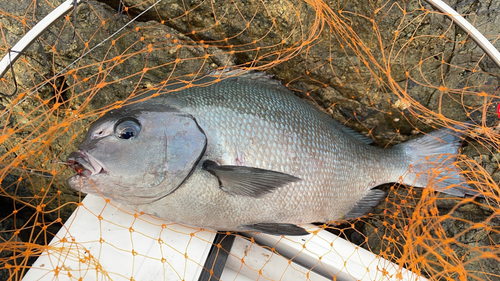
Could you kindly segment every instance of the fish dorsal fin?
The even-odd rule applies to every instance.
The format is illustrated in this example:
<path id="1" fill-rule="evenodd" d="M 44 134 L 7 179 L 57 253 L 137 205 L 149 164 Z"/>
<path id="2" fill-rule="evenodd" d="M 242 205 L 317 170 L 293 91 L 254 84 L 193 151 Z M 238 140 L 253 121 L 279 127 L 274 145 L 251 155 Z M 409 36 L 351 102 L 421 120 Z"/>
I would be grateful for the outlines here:
<path id="1" fill-rule="evenodd" d="M 294 176 L 283 173 L 257 168 L 242 166 L 219 165 L 212 161 L 206 160 L 203 164 L 204 169 L 217 177 L 219 181 L 221 189 L 230 194 L 243 196 L 258 197 L 271 192 L 276 188 L 283 186 L 290 183 L 300 181 L 301 179 Z"/>
<path id="2" fill-rule="evenodd" d="M 358 201 L 351 211 L 346 214 L 343 218 L 346 219 L 357 218 L 365 215 L 369 213 L 372 209 L 378 205 L 381 200 L 385 198 L 386 192 L 376 189 L 371 189 L 369 193 Z"/>
<path id="3" fill-rule="evenodd" d="M 258 224 L 247 225 L 243 226 L 246 228 L 253 231 L 257 231 L 268 234 L 275 235 L 281 235 L 298 236 L 307 235 L 311 234 L 303 228 L 293 224 L 279 223 L 256 223 Z"/>
<path id="4" fill-rule="evenodd" d="M 353 129 L 352 129 L 333 119 L 331 121 L 333 124 L 335 126 L 342 131 L 347 134 L 362 142 L 366 144 L 371 144 L 375 141 L 374 140 L 361 134 Z"/>

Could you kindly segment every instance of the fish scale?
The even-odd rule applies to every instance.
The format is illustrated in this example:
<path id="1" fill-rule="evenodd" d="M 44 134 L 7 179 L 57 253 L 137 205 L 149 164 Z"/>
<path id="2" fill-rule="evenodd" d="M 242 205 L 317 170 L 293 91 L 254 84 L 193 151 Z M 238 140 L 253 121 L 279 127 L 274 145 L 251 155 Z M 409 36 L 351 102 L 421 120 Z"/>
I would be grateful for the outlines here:
<path id="1" fill-rule="evenodd" d="M 88 179 L 82 179 L 77 175 L 68 180 L 69 185 L 82 192 L 96 193 L 96 189 L 106 196 L 129 205 L 136 209 L 170 221 L 206 228 L 237 231 L 257 230 L 273 234 L 300 235 L 306 233 L 297 225 L 313 222 L 328 222 L 345 217 L 359 216 L 367 212 L 383 198 L 384 193 L 372 188 L 383 183 L 395 182 L 408 171 L 409 165 L 422 158 L 444 153 L 456 154 L 460 138 L 447 131 L 439 131 L 416 140 L 387 149 L 366 145 L 366 138 L 345 127 L 318 109 L 295 96 L 283 85 L 257 72 L 234 77 L 228 77 L 209 86 L 192 87 L 156 97 L 109 112 L 93 124 L 77 153 L 73 153 L 67 158 L 92 172 Z M 441 179 L 441 186 L 464 183 L 463 178 L 458 175 Z M 410 172 L 402 183 L 426 186 L 425 176 L 420 177 L 420 183 Z M 464 196 L 465 183 L 463 189 L 445 189 L 441 191 Z M 117 127 L 126 130 L 128 139 L 122 139 Z M 204 77 L 198 84 L 214 81 L 215 77 Z M 453 157 L 441 163 L 453 168 Z M 97 132 L 104 132 L 97 138 L 90 138 Z M 441 145 L 439 139 L 449 144 Z"/>

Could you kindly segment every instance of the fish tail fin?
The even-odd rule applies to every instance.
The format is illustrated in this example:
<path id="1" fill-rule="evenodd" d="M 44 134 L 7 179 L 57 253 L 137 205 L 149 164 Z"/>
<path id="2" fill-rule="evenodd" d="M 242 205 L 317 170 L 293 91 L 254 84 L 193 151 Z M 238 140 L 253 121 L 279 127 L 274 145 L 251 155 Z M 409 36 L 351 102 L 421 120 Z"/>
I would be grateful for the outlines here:
<path id="1" fill-rule="evenodd" d="M 394 148 L 403 150 L 409 162 L 409 170 L 402 180 L 403 184 L 426 188 L 432 188 L 439 192 L 462 197 L 466 195 L 475 195 L 479 193 L 474 191 L 467 183 L 456 163 L 456 159 L 462 139 L 462 135 L 468 124 L 461 126 L 457 126 L 434 131 L 426 135 L 395 146 Z"/>

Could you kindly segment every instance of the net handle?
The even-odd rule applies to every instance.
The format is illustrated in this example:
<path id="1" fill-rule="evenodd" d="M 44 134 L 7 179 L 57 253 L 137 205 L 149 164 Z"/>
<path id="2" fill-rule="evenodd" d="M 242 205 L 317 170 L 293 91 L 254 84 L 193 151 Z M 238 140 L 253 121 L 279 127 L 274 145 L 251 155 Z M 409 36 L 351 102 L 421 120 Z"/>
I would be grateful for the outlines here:
<path id="1" fill-rule="evenodd" d="M 19 57 L 26 49 L 30 47 L 33 42 L 46 30 L 53 24 L 71 10 L 83 0 L 67 0 L 59 6 L 46 16 L 39 22 L 24 36 L 13 46 L 3 58 L 0 62 L 0 78 L 2 78 L 8 69 L 10 65 L 14 64 Z M 16 51 L 12 53 L 10 50 Z"/>
<path id="2" fill-rule="evenodd" d="M 425 0 L 430 4 L 437 9 L 443 13 L 449 16 L 452 20 L 455 23 L 466 32 L 473 40 L 495 63 L 500 68 L 500 52 L 488 41 L 484 35 L 480 32 L 470 23 L 457 12 L 447 4 L 440 0 Z"/>

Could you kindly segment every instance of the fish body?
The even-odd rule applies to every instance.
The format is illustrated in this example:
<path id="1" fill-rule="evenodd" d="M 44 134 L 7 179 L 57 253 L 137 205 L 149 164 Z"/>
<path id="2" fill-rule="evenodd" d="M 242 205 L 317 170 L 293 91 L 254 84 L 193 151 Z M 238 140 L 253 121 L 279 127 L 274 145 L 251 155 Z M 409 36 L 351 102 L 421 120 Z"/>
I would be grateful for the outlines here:
<path id="1" fill-rule="evenodd" d="M 225 78 L 209 86 L 197 86 L 155 97 L 108 112 L 91 126 L 78 151 L 70 154 L 67 163 L 73 163 L 81 173 L 67 180 L 71 187 L 86 193 L 98 193 L 126 204 L 136 209 L 173 222 L 218 230 L 240 231 L 251 230 L 277 234 L 301 235 L 307 233 L 298 225 L 313 222 L 326 222 L 365 214 L 386 195 L 373 187 L 385 183 L 402 181 L 407 184 L 425 186 L 427 178 L 407 171 L 410 165 L 425 157 L 438 159 L 442 153 L 457 154 L 460 138 L 449 131 L 437 131 L 428 135 L 388 149 L 384 149 L 369 145 L 367 139 L 339 123 L 326 114 L 297 97 L 281 84 L 258 73 Z M 438 188 L 453 184 L 463 184 L 463 178 L 453 169 L 448 169 L 436 178 L 442 180 Z M 436 164 L 453 167 L 453 157 L 444 157 Z M 441 191 L 457 195 L 464 195 L 464 189 L 456 188 Z M 201 85 L 217 78 L 207 77 L 197 83 Z M 420 168 L 433 169 L 435 164 L 421 164 Z"/>

